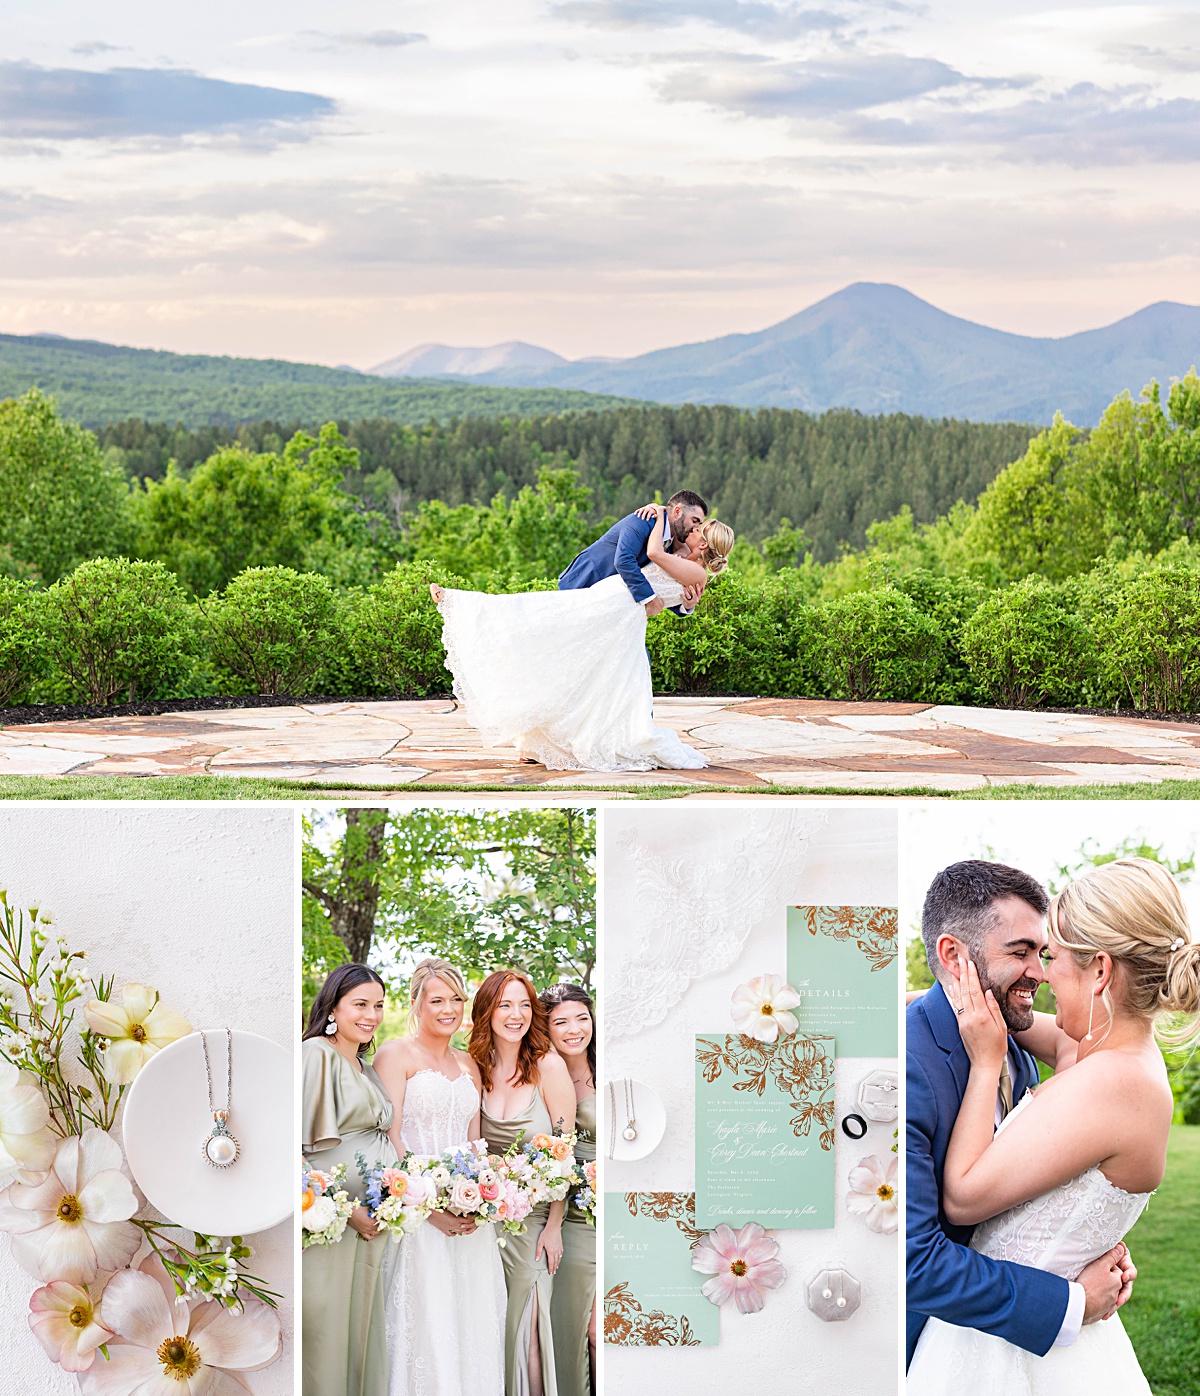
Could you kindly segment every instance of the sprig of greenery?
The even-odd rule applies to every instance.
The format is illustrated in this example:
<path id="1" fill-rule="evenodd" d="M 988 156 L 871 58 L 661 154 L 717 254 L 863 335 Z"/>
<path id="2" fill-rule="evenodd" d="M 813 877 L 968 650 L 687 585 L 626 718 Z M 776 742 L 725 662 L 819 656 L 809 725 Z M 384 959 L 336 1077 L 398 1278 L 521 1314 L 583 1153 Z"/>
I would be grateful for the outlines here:
<path id="1" fill-rule="evenodd" d="M 185 1232 L 189 1229 L 173 1223 L 134 1218 L 134 1225 L 141 1230 L 153 1252 L 160 1259 L 173 1282 L 178 1295 L 189 1298 L 198 1297 L 215 1300 L 231 1310 L 244 1308 L 243 1290 L 274 1309 L 282 1296 L 267 1288 L 264 1281 L 240 1268 L 239 1262 L 251 1259 L 253 1252 L 240 1236 L 232 1236 L 224 1246 L 218 1238 L 194 1232 L 195 1248 L 191 1249 L 163 1233 L 167 1231 Z"/>
<path id="2" fill-rule="evenodd" d="M 91 1084 L 77 1084 L 67 1079 L 63 1067 L 64 1043 L 74 1019 L 73 1003 L 84 998 L 108 999 L 113 989 L 113 978 L 92 980 L 86 970 L 86 951 L 71 950 L 66 939 L 53 933 L 53 918 L 43 907 L 14 908 L 6 891 L 0 888 L 0 1057 L 35 1076 L 45 1093 L 50 1110 L 50 1128 L 61 1137 L 80 1134 L 88 1127 L 111 1130 L 125 1087 L 109 1083 L 103 1072 L 100 1041 L 89 1030 L 83 1030 L 78 1059 Z"/>

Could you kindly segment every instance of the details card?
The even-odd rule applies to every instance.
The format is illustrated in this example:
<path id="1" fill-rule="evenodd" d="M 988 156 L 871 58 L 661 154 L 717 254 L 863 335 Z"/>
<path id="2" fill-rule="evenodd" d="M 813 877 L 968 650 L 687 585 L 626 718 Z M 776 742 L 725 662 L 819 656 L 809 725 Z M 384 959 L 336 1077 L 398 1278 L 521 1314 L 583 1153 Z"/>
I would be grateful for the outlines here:
<path id="1" fill-rule="evenodd" d="M 606 1193 L 604 1210 L 605 1242 L 604 1275 L 604 1343 L 625 1346 L 694 1346 L 718 1344 L 718 1308 L 700 1293 L 708 1276 L 691 1268 L 691 1246 L 702 1237 L 695 1218 L 695 1194 L 679 1192 L 655 1193 Z"/>
<path id="2" fill-rule="evenodd" d="M 899 987 L 897 967 L 898 919 L 896 908 L 873 906 L 801 906 L 788 908 L 787 953 L 788 981 L 802 997 L 795 1012 L 803 1032 L 833 1034 L 839 1057 L 894 1057 L 898 1055 Z"/>
<path id="3" fill-rule="evenodd" d="M 834 1038 L 801 1031 L 768 1044 L 740 1034 L 707 1034 L 696 1038 L 696 1223 L 706 1231 L 724 1222 L 735 1230 L 753 1220 L 769 1230 L 833 1227 L 834 1223 Z"/>

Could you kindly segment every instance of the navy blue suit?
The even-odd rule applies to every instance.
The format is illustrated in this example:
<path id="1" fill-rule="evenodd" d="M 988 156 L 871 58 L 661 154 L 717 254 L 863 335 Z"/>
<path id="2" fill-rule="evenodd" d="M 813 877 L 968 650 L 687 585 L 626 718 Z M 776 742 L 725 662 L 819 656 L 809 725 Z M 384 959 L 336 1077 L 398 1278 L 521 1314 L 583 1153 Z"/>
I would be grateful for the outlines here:
<path id="1" fill-rule="evenodd" d="M 907 1363 L 911 1357 L 928 1316 L 995 1335 L 1039 1356 L 1047 1354 L 1059 1333 L 1068 1307 L 1069 1287 L 1065 1279 L 1034 1268 L 988 1258 L 968 1248 L 973 1227 L 952 1225 L 943 1214 L 940 1201 L 945 1154 L 971 1069 L 954 1011 L 939 983 L 909 1006 L 906 1013 L 907 1051 L 906 1217 Z M 1009 1062 L 1015 1103 L 1039 1080 L 1035 1061 L 1010 1038 Z"/>
<path id="2" fill-rule="evenodd" d="M 654 528 L 663 526 L 631 514 L 617 522 L 598 539 L 577 555 L 559 577 L 559 589 L 583 589 L 618 573 L 625 582 L 635 601 L 643 604 L 654 595 L 653 589 L 640 570 L 649 563 L 647 544 Z M 691 615 L 679 607 L 671 607 L 679 615 Z"/>

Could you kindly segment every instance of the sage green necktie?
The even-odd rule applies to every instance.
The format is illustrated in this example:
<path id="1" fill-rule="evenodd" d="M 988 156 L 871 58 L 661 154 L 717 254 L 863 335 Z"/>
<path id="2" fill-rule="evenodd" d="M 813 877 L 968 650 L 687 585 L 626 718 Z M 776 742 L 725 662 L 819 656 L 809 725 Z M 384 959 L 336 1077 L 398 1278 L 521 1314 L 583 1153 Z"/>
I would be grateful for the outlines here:
<path id="1" fill-rule="evenodd" d="M 999 1094 L 1002 1120 L 1010 1113 L 1013 1107 L 1013 1087 L 1008 1058 L 1006 1053 L 1002 1066 L 999 1083 Z"/>

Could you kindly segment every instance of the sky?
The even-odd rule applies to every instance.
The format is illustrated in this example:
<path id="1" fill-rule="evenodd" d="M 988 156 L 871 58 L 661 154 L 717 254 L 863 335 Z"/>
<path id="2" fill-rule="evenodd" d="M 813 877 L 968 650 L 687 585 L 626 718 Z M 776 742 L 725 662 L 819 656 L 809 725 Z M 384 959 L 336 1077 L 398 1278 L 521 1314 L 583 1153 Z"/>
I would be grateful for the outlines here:
<path id="1" fill-rule="evenodd" d="M 1200 820 L 1187 805 L 1172 809 L 1160 802 L 1017 802 L 974 805 L 968 821 L 951 805 L 928 804 L 907 810 L 901 822 L 900 923 L 907 938 L 918 933 L 921 907 L 927 888 L 938 871 L 954 862 L 969 858 L 987 858 L 1018 867 L 1045 882 L 1064 883 L 1057 869 L 1082 864 L 1081 847 L 1089 854 L 1114 851 L 1129 839 L 1161 848 L 1165 858 L 1188 859 L 1200 849 Z M 1200 876 L 1189 876 L 1181 887 L 1195 939 L 1200 939 Z"/>
<path id="2" fill-rule="evenodd" d="M 0 334 L 49 332 L 180 351 L 281 357 L 366 368 L 426 341 L 470 346 L 522 339 L 570 356 L 621 355 L 768 326 L 856 280 L 895 282 L 955 314 L 1022 334 L 1060 335 L 1109 323 L 1159 299 L 1200 305 L 1200 0 L 1161 5 L 953 0 L 421 0 L 261 0 L 173 6 L 130 0 L 9 0 L 0 80 Z"/>

